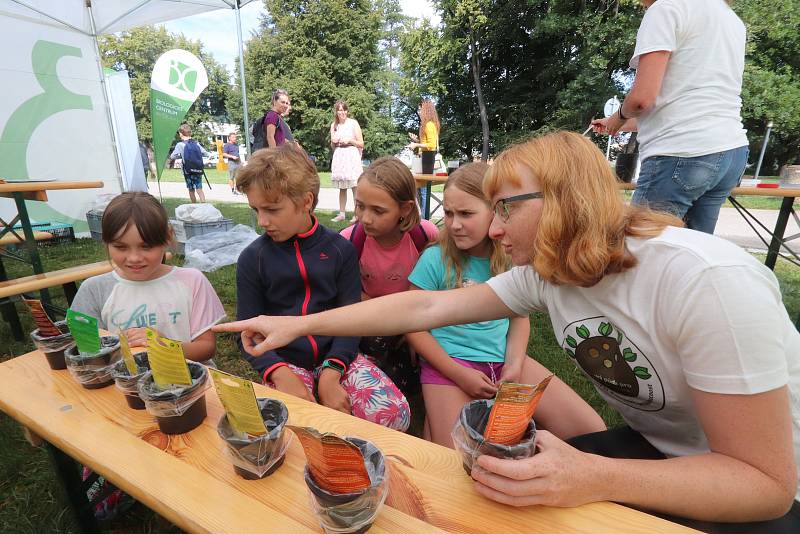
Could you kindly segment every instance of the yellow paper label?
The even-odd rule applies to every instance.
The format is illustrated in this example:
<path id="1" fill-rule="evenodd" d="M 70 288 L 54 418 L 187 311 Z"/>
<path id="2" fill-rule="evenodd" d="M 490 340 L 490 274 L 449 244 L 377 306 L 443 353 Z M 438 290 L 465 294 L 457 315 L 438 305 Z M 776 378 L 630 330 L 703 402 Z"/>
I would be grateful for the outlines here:
<path id="1" fill-rule="evenodd" d="M 266 434 L 266 429 L 257 402 L 252 382 L 248 380 L 214 369 L 209 368 L 218 396 L 226 411 L 228 420 L 232 428 L 239 432 L 245 433 L 256 436 Z"/>
<path id="2" fill-rule="evenodd" d="M 154 330 L 146 327 L 146 334 L 148 342 L 148 359 L 156 386 L 163 388 L 173 385 L 191 385 L 191 376 L 184 355 L 181 342 L 162 337 Z"/>
<path id="3" fill-rule="evenodd" d="M 131 376 L 138 374 L 138 367 L 135 361 L 134 357 L 127 339 L 124 334 L 120 331 L 119 337 L 122 355 L 127 369 Z"/>

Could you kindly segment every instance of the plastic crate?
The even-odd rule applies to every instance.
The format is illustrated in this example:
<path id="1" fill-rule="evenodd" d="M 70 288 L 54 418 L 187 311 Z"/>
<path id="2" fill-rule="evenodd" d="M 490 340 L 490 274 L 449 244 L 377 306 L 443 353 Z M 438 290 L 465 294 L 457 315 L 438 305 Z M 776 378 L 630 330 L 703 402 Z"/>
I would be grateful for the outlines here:
<path id="1" fill-rule="evenodd" d="M 174 219 L 170 219 L 170 223 L 172 227 L 175 236 L 177 253 L 183 255 L 185 251 L 185 244 L 190 238 L 214 232 L 222 232 L 227 231 L 233 228 L 234 222 L 230 219 L 222 219 L 217 221 L 197 223 L 181 221 Z"/>
<path id="2" fill-rule="evenodd" d="M 86 218 L 92 238 L 98 241 L 102 241 L 102 220 L 103 212 L 96 210 L 91 210 L 86 213 Z"/>
<path id="3" fill-rule="evenodd" d="M 69 243 L 75 240 L 73 225 L 62 223 L 56 223 L 44 222 L 42 223 L 32 223 L 31 228 L 35 231 L 47 232 L 53 235 L 53 239 L 38 241 L 37 243 L 41 246 Z M 18 224 L 13 227 L 18 234 L 22 235 L 22 226 Z"/>

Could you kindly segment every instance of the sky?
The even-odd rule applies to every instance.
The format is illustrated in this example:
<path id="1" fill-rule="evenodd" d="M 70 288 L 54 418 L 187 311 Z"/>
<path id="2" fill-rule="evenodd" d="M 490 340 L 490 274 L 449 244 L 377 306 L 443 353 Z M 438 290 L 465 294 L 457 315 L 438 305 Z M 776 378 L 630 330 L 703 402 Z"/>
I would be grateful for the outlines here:
<path id="1" fill-rule="evenodd" d="M 226 66 L 232 74 L 235 68 L 235 60 L 238 56 L 235 14 L 234 10 L 218 10 L 169 22 L 164 24 L 168 31 L 177 34 L 181 33 L 192 40 L 198 40 L 202 42 L 204 50 L 210 53 L 220 63 Z M 242 33 L 245 43 L 249 38 L 251 33 L 257 29 L 261 15 L 265 13 L 263 2 L 257 0 L 241 8 Z M 406 15 L 417 18 L 428 17 L 434 24 L 438 24 L 439 20 L 429 0 L 400 0 L 401 7 Z"/>

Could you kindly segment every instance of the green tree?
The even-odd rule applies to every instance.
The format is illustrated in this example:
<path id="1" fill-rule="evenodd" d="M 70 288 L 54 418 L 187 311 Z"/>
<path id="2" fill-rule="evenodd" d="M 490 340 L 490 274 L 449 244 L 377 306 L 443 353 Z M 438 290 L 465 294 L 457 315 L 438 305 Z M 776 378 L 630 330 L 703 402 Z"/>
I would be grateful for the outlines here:
<path id="1" fill-rule="evenodd" d="M 748 40 L 742 99 L 742 117 L 750 142 L 750 161 L 756 161 L 760 152 L 767 121 L 773 121 L 774 128 L 761 171 L 761 175 L 777 173 L 781 165 L 796 163 L 800 157 L 800 31 L 800 0 L 765 1 L 761 0 L 737 0 L 732 6 L 745 23 L 748 31 Z"/>
<path id="2" fill-rule="evenodd" d="M 324 166 L 330 160 L 329 127 L 333 119 L 333 104 L 338 99 L 346 100 L 350 109 L 350 115 L 361 123 L 365 141 L 364 157 L 371 158 L 386 154 L 402 145 L 397 127 L 378 112 L 389 107 L 390 101 L 382 72 L 387 58 L 380 53 L 379 42 L 386 37 L 383 14 L 388 13 L 396 17 L 397 2 L 361 0 L 264 0 L 268 13 L 257 32 L 248 43 L 245 58 L 245 73 L 253 120 L 271 108 L 271 92 L 277 88 L 285 88 L 292 98 L 293 111 L 288 120 L 298 142 Z M 238 94 L 231 102 L 241 100 Z"/>
<path id="3" fill-rule="evenodd" d="M 188 112 L 186 121 L 196 129 L 204 122 L 213 120 L 218 121 L 227 121 L 226 107 L 230 91 L 230 77 L 225 68 L 216 62 L 211 55 L 204 52 L 200 42 L 190 40 L 181 35 L 175 35 L 168 32 L 162 27 L 144 26 L 116 34 L 102 36 L 99 40 L 101 56 L 104 67 L 120 70 L 127 70 L 130 80 L 131 94 L 138 135 L 141 140 L 151 140 L 152 136 L 150 117 L 150 80 L 153 68 L 158 57 L 168 50 L 177 48 L 186 50 L 196 55 L 201 60 L 207 71 L 209 84 Z M 202 132 L 194 136 L 202 140 Z"/>

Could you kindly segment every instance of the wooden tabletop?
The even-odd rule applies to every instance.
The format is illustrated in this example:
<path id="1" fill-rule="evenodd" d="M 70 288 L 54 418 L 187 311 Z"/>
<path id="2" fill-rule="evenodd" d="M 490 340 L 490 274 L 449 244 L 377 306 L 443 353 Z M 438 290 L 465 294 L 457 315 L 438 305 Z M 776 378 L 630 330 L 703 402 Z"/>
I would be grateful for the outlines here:
<path id="1" fill-rule="evenodd" d="M 0 409 L 82 463 L 107 477 L 110 481 L 180 527 L 191 532 L 245 532 L 263 530 L 266 524 L 273 530 L 299 532 L 320 530 L 309 504 L 303 476 L 305 457 L 295 438 L 282 467 L 265 479 L 249 482 L 235 475 L 221 439 L 217 435 L 215 426 L 224 413 L 213 387 L 206 392 L 208 416 L 201 426 L 185 435 L 167 436 L 159 432 L 154 419 L 147 412 L 128 409 L 121 392 L 112 386 L 99 390 L 85 390 L 64 371 L 50 371 L 43 354 L 37 351 L 0 363 Z M 290 424 L 312 426 L 320 430 L 367 439 L 376 444 L 389 459 L 390 491 L 385 505 L 370 532 L 420 532 L 453 531 L 469 533 L 504 532 L 689 532 L 685 527 L 606 501 L 569 509 L 540 507 L 510 508 L 478 496 L 455 451 L 320 406 L 257 384 L 256 395 L 281 399 L 289 408 Z"/>
<path id="2" fill-rule="evenodd" d="M 445 175 L 420 174 L 415 174 L 414 176 L 416 183 L 417 188 L 426 186 L 429 181 L 434 185 L 442 184 L 446 182 L 449 176 Z"/>
<path id="3" fill-rule="evenodd" d="M 77 189 L 100 188 L 104 187 L 104 182 L 100 181 L 32 181 L 30 182 L 10 182 L 0 183 L 0 193 L 25 192 L 54 190 Z"/>
<path id="4" fill-rule="evenodd" d="M 780 197 L 800 197 L 800 188 L 790 188 L 786 187 L 770 188 L 746 187 L 736 187 L 731 191 L 730 196 L 744 195 L 749 196 Z M 636 190 L 636 184 L 628 183 L 620 183 L 619 187 L 624 190 Z"/>

